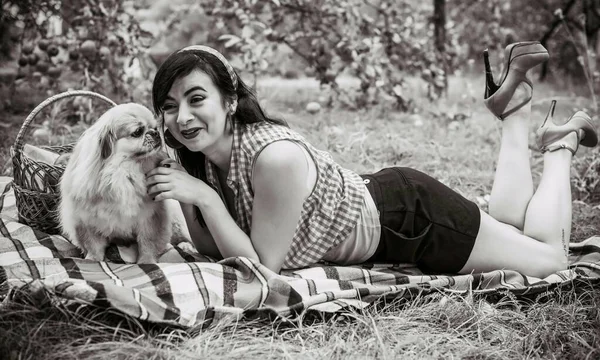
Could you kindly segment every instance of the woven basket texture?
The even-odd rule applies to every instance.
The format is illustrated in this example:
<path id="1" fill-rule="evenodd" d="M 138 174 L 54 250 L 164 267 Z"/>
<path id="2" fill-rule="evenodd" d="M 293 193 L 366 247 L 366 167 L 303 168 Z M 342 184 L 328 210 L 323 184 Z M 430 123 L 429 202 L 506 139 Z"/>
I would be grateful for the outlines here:
<path id="1" fill-rule="evenodd" d="M 58 214 L 58 206 L 60 202 L 60 181 L 65 169 L 65 164 L 57 165 L 48 163 L 31 157 L 24 153 L 25 138 L 28 134 L 34 119 L 42 110 L 51 104 L 63 99 L 76 96 L 86 96 L 99 99 L 113 106 L 117 105 L 112 101 L 104 96 L 90 91 L 78 90 L 57 94 L 47 99 L 36 107 L 25 120 L 10 151 L 12 159 L 14 180 L 13 185 L 17 209 L 20 222 L 30 226 L 34 229 L 53 235 L 61 233 Z M 71 152 L 75 143 L 56 146 L 45 146 L 39 147 L 45 150 L 50 151 L 58 155 Z"/>

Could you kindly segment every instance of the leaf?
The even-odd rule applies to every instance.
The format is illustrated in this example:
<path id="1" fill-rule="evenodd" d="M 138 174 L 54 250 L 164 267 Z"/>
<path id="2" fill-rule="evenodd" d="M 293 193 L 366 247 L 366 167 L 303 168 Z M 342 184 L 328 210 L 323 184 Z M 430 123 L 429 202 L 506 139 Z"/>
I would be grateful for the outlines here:
<path id="1" fill-rule="evenodd" d="M 235 35 L 229 34 L 224 34 L 220 36 L 219 36 L 218 40 L 221 41 L 230 40 L 228 39 L 235 38 L 239 38 Z"/>
<path id="2" fill-rule="evenodd" d="M 278 0 L 272 0 L 272 1 L 275 5 L 279 7 L 280 5 L 281 7 L 280 1 Z"/>
<path id="3" fill-rule="evenodd" d="M 267 29 L 267 25 L 260 21 L 255 20 L 255 21 L 252 22 L 252 24 L 262 29 Z"/>
<path id="4" fill-rule="evenodd" d="M 241 42 L 241 39 L 237 38 L 238 39 L 233 38 L 235 39 L 231 39 L 224 44 L 225 48 L 229 48 Z"/>
<path id="5" fill-rule="evenodd" d="M 255 32 L 252 26 L 247 25 L 243 27 L 241 36 L 246 39 L 251 38 L 254 34 Z"/>
<path id="6" fill-rule="evenodd" d="M 224 35 L 219 36 L 219 40 L 223 41 L 227 40 L 224 45 L 227 48 L 231 47 L 237 44 L 243 40 L 237 36 L 228 34 Z"/>

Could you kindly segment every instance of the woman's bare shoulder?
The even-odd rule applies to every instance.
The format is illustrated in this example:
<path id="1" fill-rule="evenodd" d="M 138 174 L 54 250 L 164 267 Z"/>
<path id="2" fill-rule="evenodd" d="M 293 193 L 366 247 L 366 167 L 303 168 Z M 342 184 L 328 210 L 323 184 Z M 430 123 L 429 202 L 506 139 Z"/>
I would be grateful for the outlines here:
<path id="1" fill-rule="evenodd" d="M 300 185 L 305 184 L 308 168 L 304 153 L 297 143 L 287 140 L 280 140 L 272 143 L 265 147 L 258 156 L 255 163 L 253 174 L 253 178 L 258 181 L 266 181 L 268 186 L 272 185 L 276 182 L 287 182 L 291 187 L 296 181 Z"/>

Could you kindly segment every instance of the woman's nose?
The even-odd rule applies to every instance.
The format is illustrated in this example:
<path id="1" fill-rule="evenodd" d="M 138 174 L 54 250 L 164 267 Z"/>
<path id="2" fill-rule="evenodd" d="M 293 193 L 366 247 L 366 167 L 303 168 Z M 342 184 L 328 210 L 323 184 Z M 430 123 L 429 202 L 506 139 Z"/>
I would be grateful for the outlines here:
<path id="1" fill-rule="evenodd" d="M 181 125 L 185 125 L 190 122 L 193 118 L 188 106 L 184 104 L 180 106 L 178 114 L 177 123 Z"/>

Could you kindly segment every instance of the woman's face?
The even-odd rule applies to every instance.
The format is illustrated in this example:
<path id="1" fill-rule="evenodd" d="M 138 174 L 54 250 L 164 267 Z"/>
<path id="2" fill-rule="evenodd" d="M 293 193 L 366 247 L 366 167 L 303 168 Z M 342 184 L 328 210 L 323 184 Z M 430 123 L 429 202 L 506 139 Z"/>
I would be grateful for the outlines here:
<path id="1" fill-rule="evenodd" d="M 175 138 L 191 151 L 207 154 L 218 150 L 229 134 L 226 128 L 227 109 L 224 105 L 221 94 L 209 76 L 203 71 L 197 70 L 184 77 L 177 79 L 173 84 L 162 107 L 165 124 L 168 129 Z"/>

